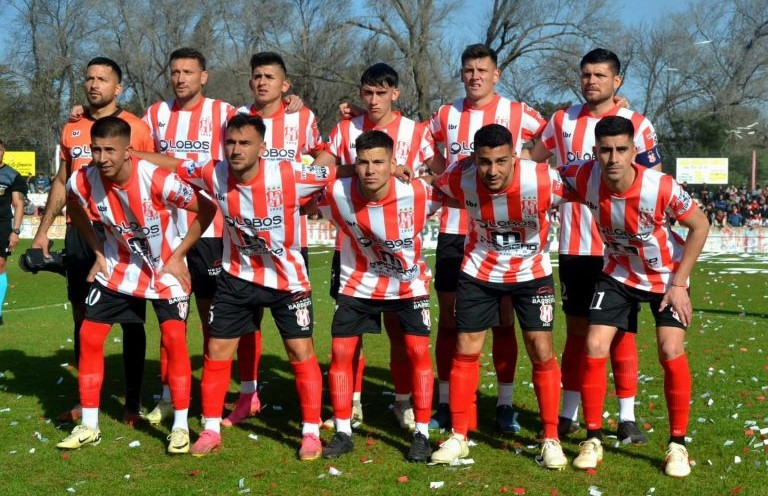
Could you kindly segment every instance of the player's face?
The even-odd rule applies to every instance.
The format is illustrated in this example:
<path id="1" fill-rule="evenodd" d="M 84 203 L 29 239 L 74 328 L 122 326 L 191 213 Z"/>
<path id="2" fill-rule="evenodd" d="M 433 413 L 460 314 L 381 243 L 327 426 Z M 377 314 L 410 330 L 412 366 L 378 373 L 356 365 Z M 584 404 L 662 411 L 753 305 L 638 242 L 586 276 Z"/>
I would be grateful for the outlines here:
<path id="1" fill-rule="evenodd" d="M 203 70 L 198 60 L 190 58 L 174 59 L 170 64 L 170 71 L 172 87 L 175 97 L 179 100 L 189 100 L 201 94 L 208 77 L 207 71 Z"/>
<path id="2" fill-rule="evenodd" d="M 290 88 L 290 84 L 286 76 L 280 67 L 276 65 L 265 65 L 254 68 L 249 81 L 249 85 L 257 104 L 264 105 L 272 103 L 281 99 L 283 94 Z"/>
<path id="3" fill-rule="evenodd" d="M 594 64 L 585 64 L 581 69 L 581 86 L 582 94 L 586 101 L 591 104 L 598 104 L 613 99 L 615 93 L 621 84 L 622 80 L 620 74 L 615 74 L 611 65 L 607 63 L 598 63 Z"/>
<path id="4" fill-rule="evenodd" d="M 391 112 L 393 103 L 398 99 L 400 92 L 399 88 L 387 85 L 379 86 L 374 86 L 365 84 L 360 87 L 360 96 L 366 106 L 367 113 L 372 120 L 377 121 Z"/>
<path id="5" fill-rule="evenodd" d="M 90 106 L 96 108 L 102 108 L 115 102 L 122 89 L 121 85 L 118 81 L 117 75 L 111 67 L 104 65 L 92 65 L 87 69 L 84 87 L 87 99 Z"/>
<path id="6" fill-rule="evenodd" d="M 102 176 L 114 182 L 122 182 L 122 181 L 129 169 L 125 167 L 126 162 L 130 161 L 130 140 L 125 137 L 117 136 L 113 137 L 93 138 L 91 145 L 92 158 L 93 162 L 99 170 Z"/>
<path id="7" fill-rule="evenodd" d="M 516 161 L 516 155 L 515 151 L 511 145 L 503 145 L 496 147 L 481 147 L 475 151 L 475 160 L 477 168 L 477 172 L 481 181 L 488 190 L 494 192 L 498 192 L 507 188 L 511 182 L 514 165 Z"/>
<path id="8" fill-rule="evenodd" d="M 383 193 L 387 191 L 390 179 L 396 168 L 396 164 L 391 150 L 384 148 L 375 148 L 361 151 L 357 155 L 355 166 L 355 171 L 359 179 L 362 191 L 367 197 L 376 196 L 381 197 Z"/>
<path id="9" fill-rule="evenodd" d="M 255 169 L 265 149 L 264 139 L 253 126 L 244 126 L 240 128 L 231 128 L 226 131 L 225 144 L 225 152 L 230 168 L 234 171 L 240 173 L 245 173 Z"/>
<path id="10" fill-rule="evenodd" d="M 628 135 L 620 135 L 618 136 L 606 136 L 597 140 L 593 151 L 601 167 L 601 173 L 605 181 L 612 183 L 616 183 L 631 176 L 632 174 L 632 163 L 637 153 L 632 137 Z"/>
<path id="11" fill-rule="evenodd" d="M 482 57 L 484 58 L 470 59 L 463 65 L 461 72 L 461 80 L 464 85 L 467 98 L 473 101 L 480 101 L 494 94 L 495 86 L 499 79 L 500 73 L 496 65 L 490 57 Z"/>

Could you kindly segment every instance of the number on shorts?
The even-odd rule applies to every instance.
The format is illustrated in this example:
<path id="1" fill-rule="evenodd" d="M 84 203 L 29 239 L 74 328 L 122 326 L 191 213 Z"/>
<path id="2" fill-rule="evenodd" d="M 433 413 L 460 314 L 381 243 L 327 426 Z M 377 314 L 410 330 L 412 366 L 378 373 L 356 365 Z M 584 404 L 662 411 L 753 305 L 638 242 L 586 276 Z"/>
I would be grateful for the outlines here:
<path id="1" fill-rule="evenodd" d="M 595 292 L 589 309 L 602 310 L 601 306 L 605 295 L 605 292 Z"/>
<path id="2" fill-rule="evenodd" d="M 87 296 L 85 301 L 86 305 L 90 306 L 94 306 L 100 299 L 101 293 L 99 289 L 95 287 L 91 287 L 91 288 Z"/>

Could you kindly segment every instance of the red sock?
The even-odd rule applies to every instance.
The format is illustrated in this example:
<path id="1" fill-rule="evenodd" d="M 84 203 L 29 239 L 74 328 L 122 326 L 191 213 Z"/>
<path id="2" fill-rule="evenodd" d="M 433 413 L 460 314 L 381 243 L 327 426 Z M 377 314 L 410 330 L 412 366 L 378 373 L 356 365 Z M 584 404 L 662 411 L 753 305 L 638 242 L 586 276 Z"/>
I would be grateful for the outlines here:
<path id="1" fill-rule="evenodd" d="M 497 376 L 498 383 L 513 383 L 515 377 L 518 354 L 518 344 L 516 338 L 514 325 L 510 326 L 498 326 L 492 328 L 493 337 L 492 346 L 493 361 Z"/>
<path id="2" fill-rule="evenodd" d="M 309 423 L 315 424 L 319 423 L 321 413 L 322 393 L 322 376 L 316 355 L 312 355 L 309 359 L 301 362 L 290 362 L 294 370 L 296 386 L 300 405 L 302 412 L 302 422 Z"/>
<path id="3" fill-rule="evenodd" d="M 470 420 L 473 410 L 472 406 L 475 402 L 475 395 L 479 382 L 479 354 L 471 354 L 467 355 L 458 353 L 454 356 L 451 370 L 449 387 L 450 391 L 450 406 L 453 431 L 466 437 L 470 426 Z"/>
<path id="4" fill-rule="evenodd" d="M 411 366 L 409 362 L 390 361 L 390 368 L 394 389 L 396 394 L 411 394 Z"/>
<path id="5" fill-rule="evenodd" d="M 202 403 L 203 416 L 207 418 L 221 418 L 223 410 L 226 393 L 229 388 L 232 360 L 215 360 L 211 359 L 206 355 L 204 359 L 201 387 Z"/>
<path id="6" fill-rule="evenodd" d="M 191 374 L 191 365 L 186 342 L 186 322 L 179 320 L 168 320 L 160 324 L 162 342 L 168 353 L 168 383 L 173 404 L 175 410 L 188 409 L 190 404 Z"/>
<path id="7" fill-rule="evenodd" d="M 621 331 L 616 333 L 611 345 L 611 363 L 614 376 L 615 387 L 616 393 L 619 398 L 628 398 L 636 396 L 637 391 L 638 373 L 638 354 L 635 337 L 634 333 Z"/>
<path id="8" fill-rule="evenodd" d="M 261 333 L 259 329 L 253 332 L 245 334 L 240 338 L 237 349 L 238 369 L 240 381 L 255 381 L 258 377 L 258 367 L 262 350 Z"/>
<path id="9" fill-rule="evenodd" d="M 100 403 L 100 392 L 104 376 L 104 343 L 111 328 L 111 324 L 100 323 L 84 320 L 80 329 L 80 352 L 78 382 L 81 406 L 85 408 L 98 408 Z"/>
<path id="10" fill-rule="evenodd" d="M 584 356 L 584 352 L 586 337 L 581 335 L 567 334 L 565 344 L 562 355 L 561 374 L 561 378 L 563 389 L 567 391 L 580 391 L 580 384 L 581 362 Z"/>
<path id="11" fill-rule="evenodd" d="M 409 356 L 411 373 L 411 388 L 413 396 L 413 402 L 415 421 L 419 423 L 429 423 L 431 414 L 433 389 L 434 387 L 434 377 L 429 347 L 430 341 L 429 336 L 422 336 L 405 334 L 405 348 Z"/>
<path id="12" fill-rule="evenodd" d="M 664 388 L 670 422 L 670 435 L 676 437 L 685 436 L 689 419 L 692 382 L 687 356 L 685 353 L 671 360 L 660 360 L 665 372 L 664 379 Z"/>
<path id="13" fill-rule="evenodd" d="M 453 357 L 456 350 L 456 345 L 458 336 L 458 332 L 455 326 L 449 326 L 439 322 L 435 346 L 435 355 L 437 364 L 437 372 L 439 380 L 444 381 L 449 381 Z"/>
<path id="14" fill-rule="evenodd" d="M 609 357 L 596 358 L 585 356 L 582 359 L 583 366 L 581 380 L 581 392 L 583 411 L 587 429 L 590 430 L 600 430 L 602 426 L 602 413 L 607 386 L 606 371 L 606 364 Z"/>
<path id="15" fill-rule="evenodd" d="M 333 409 L 335 417 L 339 419 L 350 419 L 352 415 L 353 371 L 354 356 L 359 352 L 361 344 L 360 336 L 351 336 L 347 337 L 332 337 L 332 355 L 329 376 L 329 384 Z"/>
<path id="16" fill-rule="evenodd" d="M 366 361 L 366 359 L 361 349 L 353 360 L 353 374 L 354 386 L 353 393 L 361 393 L 362 391 L 364 372 Z"/>
<path id="17" fill-rule="evenodd" d="M 553 356 L 551 359 L 545 362 L 533 362 L 532 380 L 537 399 L 544 432 L 544 438 L 559 439 L 557 430 L 558 424 L 561 372 L 556 360 Z"/>

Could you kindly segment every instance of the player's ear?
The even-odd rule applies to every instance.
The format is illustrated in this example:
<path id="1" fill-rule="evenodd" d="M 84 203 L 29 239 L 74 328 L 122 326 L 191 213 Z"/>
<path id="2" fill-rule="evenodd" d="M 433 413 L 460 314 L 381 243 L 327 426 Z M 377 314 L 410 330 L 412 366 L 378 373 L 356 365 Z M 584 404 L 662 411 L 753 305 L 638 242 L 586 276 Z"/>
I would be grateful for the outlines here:
<path id="1" fill-rule="evenodd" d="M 621 74 L 615 74 L 613 80 L 613 88 L 614 94 L 616 93 L 621 86 L 622 82 L 623 82 L 623 78 Z"/>
<path id="2" fill-rule="evenodd" d="M 204 86 L 207 82 L 208 78 L 208 74 L 206 70 L 203 70 L 201 76 L 201 84 Z"/>
<path id="3" fill-rule="evenodd" d="M 121 83 L 118 83 L 115 88 L 115 97 L 117 97 L 122 93 L 123 87 Z"/>
<path id="4" fill-rule="evenodd" d="M 495 67 L 493 73 L 493 80 L 494 84 L 498 83 L 500 79 L 501 74 L 501 70 L 498 69 L 498 67 Z"/>
<path id="5" fill-rule="evenodd" d="M 286 77 L 287 78 L 283 81 L 281 90 L 283 94 L 287 93 L 291 87 L 292 85 L 291 81 Z"/>
<path id="6" fill-rule="evenodd" d="M 392 103 L 396 102 L 398 99 L 400 95 L 400 89 L 396 87 L 393 89 L 392 98 Z"/>

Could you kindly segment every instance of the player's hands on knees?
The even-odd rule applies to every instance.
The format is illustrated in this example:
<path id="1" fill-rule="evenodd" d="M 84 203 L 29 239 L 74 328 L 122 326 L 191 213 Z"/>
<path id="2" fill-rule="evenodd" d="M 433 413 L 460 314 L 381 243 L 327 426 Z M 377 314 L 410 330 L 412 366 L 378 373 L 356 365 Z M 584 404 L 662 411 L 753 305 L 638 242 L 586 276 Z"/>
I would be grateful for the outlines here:
<path id="1" fill-rule="evenodd" d="M 690 325 L 692 317 L 692 305 L 686 288 L 678 286 L 670 286 L 663 298 L 660 305 L 659 311 L 662 311 L 669 306 L 671 306 L 677 317 L 683 325 L 687 327 Z"/>
<path id="2" fill-rule="evenodd" d="M 103 254 L 97 252 L 94 264 L 89 272 L 86 280 L 92 283 L 95 279 L 97 274 L 101 273 L 104 278 L 107 279 L 109 278 L 108 267 L 106 259 Z"/>
<path id="3" fill-rule="evenodd" d="M 163 268 L 158 275 L 159 279 L 161 279 L 167 274 L 178 280 L 186 294 L 191 294 L 191 276 L 187 267 L 183 260 L 179 258 L 171 256 L 164 264 Z"/>
<path id="4" fill-rule="evenodd" d="M 291 94 L 293 95 L 288 95 L 284 97 L 283 101 L 286 107 L 286 113 L 291 114 L 299 111 L 304 105 L 302 98 L 297 95 Z"/>

